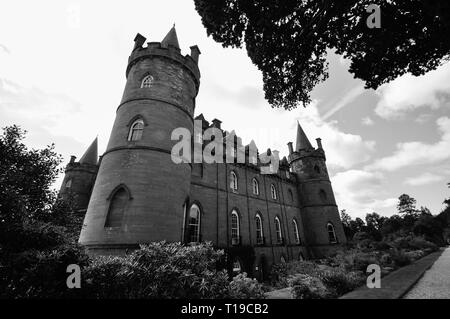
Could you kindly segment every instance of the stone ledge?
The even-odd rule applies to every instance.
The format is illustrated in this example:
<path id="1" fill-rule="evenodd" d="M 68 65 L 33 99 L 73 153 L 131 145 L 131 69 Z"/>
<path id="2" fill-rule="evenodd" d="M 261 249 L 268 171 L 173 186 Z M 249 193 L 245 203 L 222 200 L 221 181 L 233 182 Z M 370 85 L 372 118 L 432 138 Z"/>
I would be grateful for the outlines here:
<path id="1" fill-rule="evenodd" d="M 440 256 L 443 252 L 443 248 L 438 251 L 430 254 L 409 265 L 392 272 L 381 279 L 381 288 L 377 289 L 378 288 L 368 289 L 365 285 L 351 292 L 340 297 L 339 299 L 399 299 L 409 291 L 413 286 L 434 263 Z"/>

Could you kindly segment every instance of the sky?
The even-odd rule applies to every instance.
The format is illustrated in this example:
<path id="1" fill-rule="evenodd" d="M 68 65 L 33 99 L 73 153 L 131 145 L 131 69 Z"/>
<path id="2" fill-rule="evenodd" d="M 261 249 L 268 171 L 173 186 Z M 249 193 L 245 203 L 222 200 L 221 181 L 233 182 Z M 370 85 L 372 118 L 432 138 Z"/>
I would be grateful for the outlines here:
<path id="1" fill-rule="evenodd" d="M 141 1 L 137 0 L 119 1 L 5 0 L 0 3 L 0 127 L 16 124 L 29 131 L 25 142 L 31 148 L 41 148 L 55 142 L 57 152 L 63 155 L 65 165 L 72 155 L 80 157 L 95 137 L 99 137 L 99 155 L 105 151 L 117 108 L 124 90 L 127 59 L 133 47 L 134 36 L 139 32 L 150 41 L 161 41 L 175 22 L 182 54 L 188 54 L 190 46 L 197 44 L 202 52 L 199 63 L 201 82 L 195 114 L 203 113 L 207 120 L 220 119 L 225 130 L 235 130 L 245 144 L 253 139 L 260 150 L 271 149 L 279 150 L 281 157 L 288 154 L 287 143 L 295 140 L 297 119 L 313 144 L 320 136 L 326 153 L 329 172 L 339 209 L 345 209 L 352 217 L 362 217 L 374 211 L 386 217 L 396 213 L 397 198 L 404 193 L 416 198 L 418 206 L 426 206 L 435 214 L 440 212 L 444 198 L 449 197 L 450 190 L 446 185 L 450 180 L 450 62 L 421 77 L 415 77 L 407 74 L 375 90 L 364 89 L 364 83 L 354 78 L 348 71 L 349 62 L 331 51 L 328 55 L 330 78 L 316 87 L 312 93 L 313 102 L 306 108 L 300 107 L 291 111 L 272 109 L 264 98 L 262 75 L 249 59 L 244 49 L 224 48 L 207 35 L 192 0 Z M 62 180 L 61 175 L 54 185 L 58 189 Z"/>

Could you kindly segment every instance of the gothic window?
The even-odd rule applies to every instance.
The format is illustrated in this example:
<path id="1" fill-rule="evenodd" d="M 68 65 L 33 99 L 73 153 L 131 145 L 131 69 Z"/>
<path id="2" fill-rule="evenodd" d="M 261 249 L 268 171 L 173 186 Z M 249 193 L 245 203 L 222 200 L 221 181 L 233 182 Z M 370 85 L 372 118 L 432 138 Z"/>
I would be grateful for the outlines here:
<path id="1" fill-rule="evenodd" d="M 276 235 L 277 243 L 282 243 L 283 239 L 282 238 L 282 234 L 281 225 L 280 221 L 278 217 L 275 217 L 275 225 Z"/>
<path id="2" fill-rule="evenodd" d="M 327 200 L 327 196 L 326 192 L 322 189 L 320 189 L 319 194 L 319 195 L 320 198 L 323 202 Z"/>
<path id="3" fill-rule="evenodd" d="M 286 260 L 284 256 L 281 256 L 280 261 L 282 263 L 286 263 Z"/>
<path id="4" fill-rule="evenodd" d="M 256 216 L 256 243 L 260 245 L 261 245 L 264 243 L 263 234 L 263 230 L 262 219 L 259 213 Z"/>
<path id="5" fill-rule="evenodd" d="M 137 141 L 141 139 L 142 137 L 144 127 L 144 123 L 142 119 L 136 119 L 138 120 L 134 121 L 130 128 L 128 139 L 130 141 Z"/>
<path id="6" fill-rule="evenodd" d="M 258 195 L 259 195 L 259 184 L 256 178 L 253 178 L 252 182 L 253 186 L 253 194 Z"/>
<path id="7" fill-rule="evenodd" d="M 200 241 L 200 218 L 201 216 L 199 207 L 195 204 L 193 204 L 190 209 L 189 218 L 188 231 L 189 229 L 189 242 L 193 242 L 195 243 Z"/>
<path id="8" fill-rule="evenodd" d="M 321 171 L 319 166 L 317 165 L 314 166 L 314 171 L 318 174 L 320 174 Z"/>
<path id="9" fill-rule="evenodd" d="M 302 253 L 300 252 L 298 256 L 298 260 L 301 261 L 305 260 L 304 259 L 304 257 Z"/>
<path id="10" fill-rule="evenodd" d="M 328 233 L 329 241 L 331 244 L 337 243 L 337 239 L 335 234 L 335 230 L 333 225 L 332 223 L 328 223 L 327 225 L 327 229 Z"/>
<path id="11" fill-rule="evenodd" d="M 277 192 L 275 187 L 272 183 L 271 186 L 271 193 L 272 199 L 277 199 Z"/>
<path id="12" fill-rule="evenodd" d="M 66 189 L 70 189 L 72 185 L 72 179 L 70 179 L 66 182 L 65 187 Z"/>
<path id="13" fill-rule="evenodd" d="M 287 180 L 288 179 L 290 178 L 290 174 L 289 170 L 286 170 L 285 172 Z"/>
<path id="14" fill-rule="evenodd" d="M 293 200 L 294 202 L 293 193 L 291 189 L 288 189 L 288 193 L 289 199 L 292 204 Z"/>
<path id="15" fill-rule="evenodd" d="M 121 227 L 122 221 L 129 199 L 129 195 L 124 188 L 121 188 L 115 192 L 110 201 L 110 205 L 105 224 L 105 227 Z"/>
<path id="16" fill-rule="evenodd" d="M 237 191 L 238 187 L 238 182 L 237 177 L 234 171 L 231 171 L 230 174 L 230 187 L 233 191 Z"/>
<path id="17" fill-rule="evenodd" d="M 231 214 L 231 236 L 233 244 L 239 244 L 240 229 L 239 228 L 239 216 L 235 209 L 233 210 Z"/>
<path id="18" fill-rule="evenodd" d="M 293 219 L 292 221 L 294 233 L 295 242 L 296 244 L 300 244 L 301 242 L 300 240 L 298 227 L 296 219 Z"/>
<path id="19" fill-rule="evenodd" d="M 150 75 L 148 75 L 142 80 L 141 84 L 141 88 L 147 88 L 151 87 L 151 86 L 153 82 L 153 77 Z"/>

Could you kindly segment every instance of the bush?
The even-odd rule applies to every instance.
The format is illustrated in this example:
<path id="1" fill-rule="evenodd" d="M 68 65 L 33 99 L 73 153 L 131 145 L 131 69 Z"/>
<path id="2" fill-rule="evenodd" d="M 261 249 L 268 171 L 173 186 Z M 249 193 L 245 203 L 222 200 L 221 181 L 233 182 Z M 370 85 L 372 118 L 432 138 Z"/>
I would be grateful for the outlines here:
<path id="1" fill-rule="evenodd" d="M 287 277 L 288 279 L 288 263 L 279 263 L 281 264 L 276 264 L 272 265 L 269 277 L 270 278 L 270 282 L 274 287 L 281 288 L 286 287 L 288 284 Z"/>
<path id="2" fill-rule="evenodd" d="M 329 290 L 334 292 L 337 297 L 351 291 L 356 288 L 362 285 L 365 281 L 365 277 L 362 272 L 347 272 L 340 268 L 333 268 L 335 269 L 326 270 L 320 273 L 320 278 L 325 285 Z"/>
<path id="3" fill-rule="evenodd" d="M 403 250 L 393 249 L 391 252 L 391 257 L 394 264 L 398 267 L 402 267 L 407 265 L 411 263 L 411 259 L 409 257 Z"/>
<path id="4" fill-rule="evenodd" d="M 332 294 L 329 292 L 323 282 L 319 278 L 303 274 L 299 274 L 292 278 L 289 283 L 292 288 L 292 294 L 295 299 L 321 299 L 330 298 Z"/>
<path id="5" fill-rule="evenodd" d="M 431 249 L 429 250 L 434 251 L 438 250 L 438 246 L 437 245 L 433 243 L 428 241 L 421 237 L 414 237 L 409 243 L 409 247 L 413 249 L 423 250 L 426 249 Z"/>
<path id="6" fill-rule="evenodd" d="M 264 299 L 264 292 L 261 284 L 255 279 L 248 278 L 246 273 L 242 273 L 235 276 L 229 285 L 228 292 L 228 297 L 234 299 Z"/>
<path id="7" fill-rule="evenodd" d="M 225 270 L 219 271 L 216 266 L 223 255 L 223 251 L 215 251 L 210 243 L 188 246 L 184 246 L 179 243 L 171 243 L 159 242 L 141 246 L 141 248 L 124 257 L 96 258 L 91 264 L 86 272 L 87 297 L 94 298 L 108 298 L 112 297 L 123 298 L 223 298 L 227 296 L 229 287 L 228 276 Z"/>

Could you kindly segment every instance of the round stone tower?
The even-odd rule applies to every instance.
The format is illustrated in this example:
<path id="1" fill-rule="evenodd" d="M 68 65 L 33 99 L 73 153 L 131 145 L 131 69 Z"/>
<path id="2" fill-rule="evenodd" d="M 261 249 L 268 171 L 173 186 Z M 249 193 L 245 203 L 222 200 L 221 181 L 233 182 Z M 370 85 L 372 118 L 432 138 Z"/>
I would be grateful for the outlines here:
<path id="1" fill-rule="evenodd" d="M 191 55 L 182 56 L 174 26 L 161 42 L 150 42 L 144 47 L 145 38 L 141 34 L 136 35 L 134 48 L 129 58 L 126 73 L 127 80 L 121 102 L 117 109 L 114 123 L 107 148 L 102 157 L 98 174 L 91 197 L 79 241 L 95 253 L 120 253 L 129 248 L 137 247 L 137 244 L 163 240 L 174 241 L 181 241 L 184 216 L 184 206 L 190 191 L 191 164 L 187 163 L 177 164 L 172 161 L 171 150 L 176 141 L 171 140 L 172 131 L 177 128 L 187 128 L 192 134 L 195 100 L 199 87 L 200 73 L 198 67 L 198 59 L 200 52 L 197 46 L 191 47 Z"/>
<path id="2" fill-rule="evenodd" d="M 327 255 L 341 244 L 346 242 L 346 239 L 336 203 L 330 179 L 327 171 L 325 153 L 322 147 L 321 140 L 317 139 L 318 148 L 316 149 L 312 146 L 299 123 L 297 129 L 297 138 L 295 150 L 291 149 L 293 144 L 289 143 L 289 162 L 293 172 L 297 175 L 298 187 L 302 218 L 304 224 L 305 234 L 312 258 L 319 258 Z"/>

